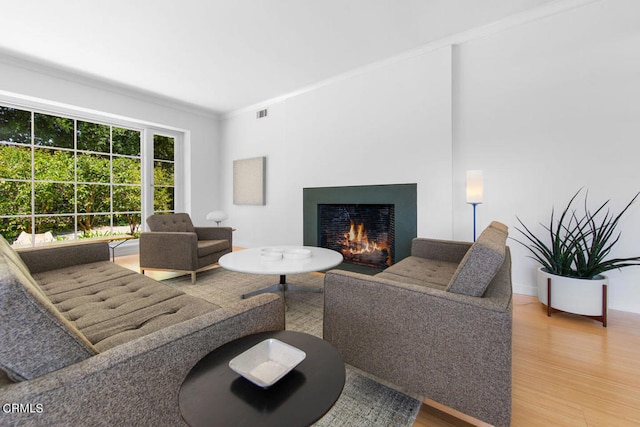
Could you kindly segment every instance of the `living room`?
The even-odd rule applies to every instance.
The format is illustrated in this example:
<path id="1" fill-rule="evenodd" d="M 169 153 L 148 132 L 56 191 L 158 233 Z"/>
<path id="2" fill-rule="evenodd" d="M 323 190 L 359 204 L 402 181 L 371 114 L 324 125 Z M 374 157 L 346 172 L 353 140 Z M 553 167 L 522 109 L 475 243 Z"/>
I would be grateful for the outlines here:
<path id="1" fill-rule="evenodd" d="M 533 227 L 548 222 L 552 207 L 559 211 L 577 190 L 585 187 L 593 204 L 611 200 L 612 211 L 618 211 L 640 190 L 635 156 L 640 94 L 638 48 L 640 5 L 631 0 L 520 1 L 521 9 L 501 18 L 457 31 L 404 51 L 390 52 L 386 57 L 348 69 L 292 89 L 218 111 L 167 95 L 116 83 L 117 76 L 97 78 L 47 58 L 39 60 L 28 51 L 20 51 L 19 44 L 0 43 L 0 103 L 171 131 L 183 138 L 183 161 L 179 178 L 184 191 L 176 206 L 191 215 L 195 225 L 210 225 L 205 216 L 215 209 L 229 214 L 223 224 L 234 227 L 234 246 L 303 245 L 303 188 L 399 184 L 417 184 L 417 236 L 470 241 L 473 233 L 472 207 L 465 201 L 465 171 L 483 170 L 485 199 L 476 209 L 480 230 L 494 220 L 509 225 L 510 237 L 517 237 L 517 217 Z M 233 204 L 233 161 L 256 157 L 266 157 L 266 204 L 249 206 Z M 609 309 L 640 314 L 640 268 L 609 271 Z M 535 273 L 536 265 L 525 248 L 511 241 L 513 290 L 516 294 L 536 296 Z M 640 235 L 639 208 L 634 204 L 620 225 L 621 238 L 613 256 L 637 256 L 636 237 Z M 191 51 L 186 65 L 195 66 L 206 54 Z M 261 71 L 257 68 L 243 75 L 258 79 Z M 256 118 L 259 110 L 267 110 L 266 117 Z M 168 86 L 174 83 L 171 75 L 164 77 Z"/>

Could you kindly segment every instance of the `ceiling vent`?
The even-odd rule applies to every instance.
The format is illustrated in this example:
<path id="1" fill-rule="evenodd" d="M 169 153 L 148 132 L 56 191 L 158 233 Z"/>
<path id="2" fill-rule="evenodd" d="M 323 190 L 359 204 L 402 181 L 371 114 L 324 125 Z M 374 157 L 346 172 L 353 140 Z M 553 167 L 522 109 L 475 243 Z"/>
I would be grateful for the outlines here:
<path id="1" fill-rule="evenodd" d="M 262 109 L 264 110 L 259 110 L 256 115 L 257 119 L 259 119 L 267 117 L 268 111 L 267 109 Z"/>

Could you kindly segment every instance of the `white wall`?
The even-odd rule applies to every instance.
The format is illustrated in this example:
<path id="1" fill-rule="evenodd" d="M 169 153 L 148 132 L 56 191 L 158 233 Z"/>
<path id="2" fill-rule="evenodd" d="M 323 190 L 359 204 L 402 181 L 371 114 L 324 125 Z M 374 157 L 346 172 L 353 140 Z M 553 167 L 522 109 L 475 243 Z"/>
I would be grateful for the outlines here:
<path id="1" fill-rule="evenodd" d="M 478 208 L 479 222 L 484 225 L 495 218 L 509 225 L 511 236 L 518 237 L 516 215 L 536 230 L 544 232 L 538 222 L 548 223 L 552 205 L 561 210 L 578 188 L 586 187 L 593 205 L 611 199 L 612 211 L 617 213 L 640 189 L 639 146 L 640 126 L 640 2 L 629 0 L 606 0 L 461 45 L 453 52 L 457 76 L 454 85 L 454 237 L 461 239 L 469 235 L 471 208 L 464 203 L 464 174 L 466 169 L 483 169 L 485 176 L 485 203 Z M 610 273 L 610 307 L 640 313 L 640 266 Z M 640 256 L 640 203 L 627 213 L 621 228 L 622 236 L 613 257 Z M 514 287 L 522 292 L 533 292 L 535 263 L 527 257 L 526 249 L 512 241 Z"/>
<path id="2" fill-rule="evenodd" d="M 247 246 L 302 243 L 302 187 L 418 182 L 418 235 L 470 241 L 472 234 L 472 209 L 465 202 L 464 180 L 467 169 L 483 169 L 485 180 L 485 201 L 478 208 L 478 228 L 482 228 L 494 219 L 506 223 L 515 238 L 516 214 L 529 225 L 547 221 L 552 207 L 560 208 L 580 186 L 588 187 L 594 204 L 610 198 L 615 212 L 640 190 L 638 159 L 640 122 L 640 2 L 632 0 L 603 0 L 454 46 L 405 58 L 270 105 L 268 119 L 256 120 L 254 111 L 235 114 L 223 121 L 221 163 L 223 204 L 230 214 L 229 223 L 236 227 L 236 243 Z M 267 206 L 232 206 L 232 161 L 236 159 L 267 155 Z M 640 267 L 610 273 L 610 308 L 640 312 Z M 514 289 L 521 293 L 534 294 L 534 262 L 528 259 L 526 250 L 512 240 Z M 621 225 L 622 238 L 614 256 L 640 256 L 640 206 L 634 206 Z"/>
<path id="3" fill-rule="evenodd" d="M 111 87 L 106 84 L 27 62 L 20 59 L 0 56 L 0 91 L 37 98 L 74 107 L 120 116 L 131 119 L 175 128 L 187 131 L 186 146 L 186 167 L 184 179 L 187 183 L 186 208 L 191 212 L 194 222 L 198 224 L 209 224 L 205 219 L 206 213 L 219 207 L 220 199 L 217 191 L 219 179 L 217 164 L 219 153 L 219 124 L 216 116 L 189 108 L 170 101 Z M 0 93 L 0 102 L 11 98 Z"/>
<path id="4" fill-rule="evenodd" d="M 277 244 L 303 244 L 302 189 L 308 187 L 410 183 L 418 183 L 418 234 L 445 237 L 451 237 L 451 181 L 442 177 L 451 177 L 451 116 L 449 111 L 451 86 L 451 56 L 449 47 L 378 68 L 336 82 L 269 106 L 267 118 L 257 119 L 254 111 L 235 114 L 223 121 L 222 179 L 224 203 L 230 217 L 228 223 L 237 228 L 233 241 L 242 246 Z M 267 204 L 263 206 L 236 206 L 232 204 L 232 160 L 257 156 L 267 156 Z"/>

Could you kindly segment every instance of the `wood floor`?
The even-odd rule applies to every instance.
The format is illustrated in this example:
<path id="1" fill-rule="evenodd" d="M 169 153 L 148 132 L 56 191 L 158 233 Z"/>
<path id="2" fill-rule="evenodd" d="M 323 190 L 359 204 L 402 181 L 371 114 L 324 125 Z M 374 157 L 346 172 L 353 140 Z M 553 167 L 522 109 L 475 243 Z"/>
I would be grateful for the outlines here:
<path id="1" fill-rule="evenodd" d="M 640 315 L 610 310 L 608 325 L 605 329 L 599 322 L 570 314 L 553 314 L 551 318 L 547 317 L 545 309 L 535 297 L 514 294 L 513 356 L 513 405 L 512 426 L 536 427 L 561 426 L 640 426 Z M 484 425 L 466 423 L 423 405 L 414 427 Z"/>
<path id="2" fill-rule="evenodd" d="M 545 309 L 536 298 L 515 294 L 514 299 L 513 349 L 513 406 L 512 427 L 583 426 L 601 426 L 611 427 L 640 426 L 640 314 L 635 314 L 610 310 L 607 329 L 598 322 L 578 316 L 560 313 L 547 317 Z M 413 427 L 482 426 L 486 425 L 432 402 L 423 404 Z M 136 270 L 137 256 L 117 257 L 115 261 Z M 149 275 L 167 276 L 173 273 L 149 272 Z"/>

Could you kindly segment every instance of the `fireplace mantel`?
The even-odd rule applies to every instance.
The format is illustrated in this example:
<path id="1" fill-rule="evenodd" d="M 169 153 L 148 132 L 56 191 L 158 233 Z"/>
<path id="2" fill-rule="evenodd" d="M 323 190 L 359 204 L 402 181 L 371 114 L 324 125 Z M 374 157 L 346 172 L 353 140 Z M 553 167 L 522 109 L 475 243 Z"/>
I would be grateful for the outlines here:
<path id="1" fill-rule="evenodd" d="M 395 258 L 396 262 L 410 255 L 411 242 L 417 235 L 417 184 L 392 184 L 388 185 L 377 185 L 303 188 L 303 233 L 304 245 L 313 246 L 318 246 L 319 241 L 318 230 L 318 205 L 325 204 L 391 204 L 395 206 Z"/>

